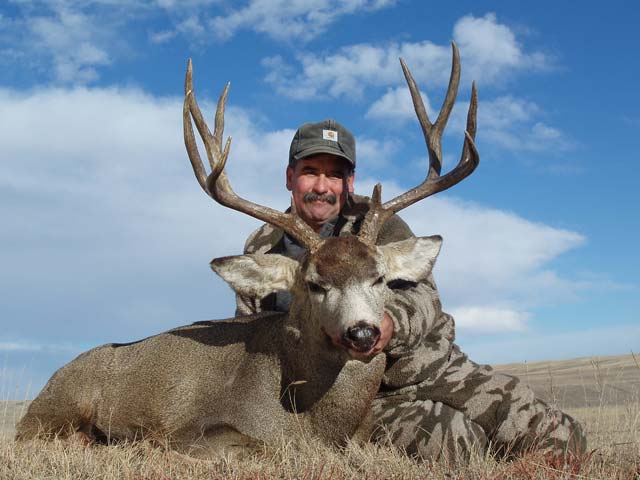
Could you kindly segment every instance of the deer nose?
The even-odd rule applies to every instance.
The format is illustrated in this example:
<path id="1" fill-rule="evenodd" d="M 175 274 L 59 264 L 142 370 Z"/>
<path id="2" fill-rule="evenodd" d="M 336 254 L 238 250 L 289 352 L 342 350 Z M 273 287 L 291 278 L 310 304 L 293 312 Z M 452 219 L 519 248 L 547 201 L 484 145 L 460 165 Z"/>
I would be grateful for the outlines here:
<path id="1" fill-rule="evenodd" d="M 360 352 L 366 352 L 372 349 L 380 337 L 380 329 L 365 322 L 362 321 L 357 324 L 347 329 L 343 336 L 344 342 L 351 348 Z"/>

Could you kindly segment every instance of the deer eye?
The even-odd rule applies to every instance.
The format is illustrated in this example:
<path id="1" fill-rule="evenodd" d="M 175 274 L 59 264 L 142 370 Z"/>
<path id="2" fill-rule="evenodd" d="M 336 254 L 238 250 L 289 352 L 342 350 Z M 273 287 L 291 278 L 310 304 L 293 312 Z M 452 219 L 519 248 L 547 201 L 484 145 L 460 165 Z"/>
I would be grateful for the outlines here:
<path id="1" fill-rule="evenodd" d="M 326 293 L 326 289 L 314 282 L 308 281 L 308 285 L 310 292 L 318 294 L 322 294 Z"/>
<path id="2" fill-rule="evenodd" d="M 383 284 L 385 280 L 385 279 L 384 275 L 376 279 L 376 281 L 371 285 L 376 286 Z"/>

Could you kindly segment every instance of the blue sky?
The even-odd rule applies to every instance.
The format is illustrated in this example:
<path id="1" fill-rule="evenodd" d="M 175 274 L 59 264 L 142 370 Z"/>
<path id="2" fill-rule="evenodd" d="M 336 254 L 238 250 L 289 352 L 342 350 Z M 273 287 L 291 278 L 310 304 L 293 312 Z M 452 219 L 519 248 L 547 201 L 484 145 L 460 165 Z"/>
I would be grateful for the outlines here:
<path id="1" fill-rule="evenodd" d="M 637 139 L 640 122 L 640 102 L 637 90 L 640 7 L 634 2 L 581 2 L 579 9 L 569 2 L 427 2 L 415 0 L 280 1 L 146 0 L 11 0 L 0 5 L 0 284 L 0 397 L 32 396 L 56 369 L 82 351 L 101 343 L 130 341 L 189 322 L 233 315 L 233 292 L 207 268 L 212 257 L 239 253 L 245 238 L 260 223 L 241 214 L 225 210 L 205 196 L 195 181 L 182 142 L 181 108 L 186 59 L 193 58 L 195 89 L 201 106 L 211 120 L 218 93 L 230 81 L 226 133 L 233 136 L 228 172 L 238 194 L 281 209 L 289 202 L 283 179 L 289 143 L 297 125 L 334 117 L 353 131 L 358 141 L 357 192 L 368 194 L 379 180 L 386 199 L 419 183 L 426 173 L 426 151 L 397 60 L 405 57 L 431 112 L 437 111 L 444 95 L 450 69 L 452 39 L 459 45 L 463 72 L 457 104 L 444 137 L 445 169 L 452 168 L 459 158 L 472 79 L 480 92 L 477 142 L 482 164 L 468 180 L 401 213 L 418 235 L 442 234 L 445 241 L 435 272 L 445 309 L 456 317 L 459 344 L 477 362 L 498 363 L 638 352 L 640 342 L 637 240 L 640 228 Z"/>

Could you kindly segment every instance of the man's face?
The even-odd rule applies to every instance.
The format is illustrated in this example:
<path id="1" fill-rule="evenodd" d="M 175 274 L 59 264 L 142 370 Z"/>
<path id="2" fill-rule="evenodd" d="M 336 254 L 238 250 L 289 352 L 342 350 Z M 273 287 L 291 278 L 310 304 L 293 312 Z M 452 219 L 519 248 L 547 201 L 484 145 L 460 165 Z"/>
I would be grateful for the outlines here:
<path id="1" fill-rule="evenodd" d="M 326 222 L 337 216 L 347 200 L 348 193 L 353 192 L 354 174 L 350 174 L 348 161 L 340 157 L 329 154 L 317 154 L 297 161 L 294 168 L 287 166 L 286 177 L 286 188 L 291 191 L 298 215 L 317 232 Z"/>

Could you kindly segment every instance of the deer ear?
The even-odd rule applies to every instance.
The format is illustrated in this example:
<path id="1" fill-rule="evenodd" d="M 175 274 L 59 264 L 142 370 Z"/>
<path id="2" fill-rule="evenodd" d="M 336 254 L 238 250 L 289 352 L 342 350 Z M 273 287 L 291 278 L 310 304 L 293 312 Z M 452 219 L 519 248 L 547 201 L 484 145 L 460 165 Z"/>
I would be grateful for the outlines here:
<path id="1" fill-rule="evenodd" d="M 288 290 L 292 288 L 297 270 L 299 266 L 298 262 L 282 255 L 274 254 L 250 254 L 246 255 L 215 258 L 210 264 L 211 268 L 226 281 L 237 294 L 244 296 L 254 296 L 258 298 L 262 298 L 270 293 L 280 290 Z"/>
<path id="2" fill-rule="evenodd" d="M 400 279 L 415 282 L 425 279 L 431 271 L 434 265 L 442 244 L 442 237 L 437 235 L 426 237 L 414 237 L 401 241 L 391 243 L 378 247 L 382 252 L 386 261 L 387 271 L 387 281 Z"/>

